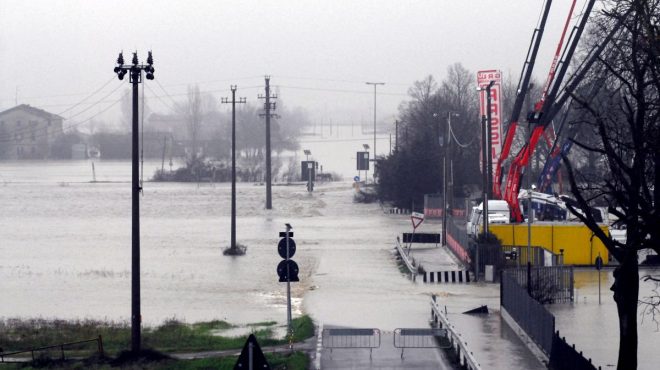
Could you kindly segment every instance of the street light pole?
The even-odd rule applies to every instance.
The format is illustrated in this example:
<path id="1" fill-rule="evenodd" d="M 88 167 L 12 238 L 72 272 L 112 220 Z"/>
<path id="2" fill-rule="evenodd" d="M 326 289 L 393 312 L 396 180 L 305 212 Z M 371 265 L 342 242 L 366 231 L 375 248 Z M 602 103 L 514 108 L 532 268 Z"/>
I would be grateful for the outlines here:
<path id="1" fill-rule="evenodd" d="M 376 116 L 377 101 L 376 96 L 377 98 L 377 86 L 379 85 L 383 85 L 386 83 L 382 82 L 366 82 L 367 85 L 373 85 L 374 89 L 374 142 L 373 149 L 374 157 L 373 155 L 374 165 L 374 175 L 375 173 L 376 161 L 377 157 L 376 150 L 376 120 L 377 114 Z"/>
<path id="2" fill-rule="evenodd" d="M 493 197 L 492 186 L 492 145 L 491 141 L 492 137 L 492 110 L 491 103 L 492 99 L 491 94 L 491 88 L 496 82 L 492 79 L 486 87 L 487 107 L 486 106 L 487 112 L 486 111 L 487 119 L 487 146 L 488 150 L 487 155 L 487 164 L 486 168 L 487 172 L 487 190 L 489 199 Z"/>
<path id="3" fill-rule="evenodd" d="M 132 85 L 132 234 L 131 297 L 131 349 L 134 354 L 139 353 L 141 349 L 141 307 L 140 284 L 140 233 L 139 210 L 139 194 L 142 190 L 139 179 L 139 128 L 138 111 L 139 107 L 138 92 L 138 84 L 142 82 L 142 71 L 146 71 L 146 78 L 150 80 L 154 79 L 154 73 L 152 53 L 149 51 L 146 65 L 141 65 L 138 61 L 137 52 L 133 53 L 132 64 L 124 64 L 123 52 L 119 54 L 114 71 L 120 80 L 123 80 L 125 74 L 129 73 L 129 81 Z"/>
<path id="4" fill-rule="evenodd" d="M 488 221 L 488 186 L 487 159 L 488 157 L 486 151 L 488 150 L 487 145 L 487 141 L 486 137 L 487 133 L 487 119 L 486 115 L 482 115 L 482 170 L 483 188 L 482 195 L 483 199 L 482 204 L 482 216 L 484 228 L 484 234 L 488 234 L 489 230 L 488 229 L 489 224 Z"/>

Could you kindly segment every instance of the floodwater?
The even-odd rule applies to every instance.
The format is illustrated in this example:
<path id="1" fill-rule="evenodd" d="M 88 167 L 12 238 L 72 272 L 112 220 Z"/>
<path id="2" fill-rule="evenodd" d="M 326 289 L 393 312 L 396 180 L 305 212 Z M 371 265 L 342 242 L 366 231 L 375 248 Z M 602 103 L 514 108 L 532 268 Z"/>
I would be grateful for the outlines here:
<path id="1" fill-rule="evenodd" d="M 324 325 L 377 328 L 386 333 L 404 327 L 428 327 L 431 293 L 450 300 L 449 315 L 476 332 L 474 345 L 489 353 L 484 362 L 490 368 L 532 368 L 530 357 L 495 314 L 483 321 L 453 315 L 488 300 L 490 307 L 496 306 L 496 289 L 474 289 L 467 285 L 426 285 L 412 282 L 398 271 L 392 250 L 396 236 L 411 229 L 409 216 L 386 214 L 378 204 L 356 204 L 352 202 L 353 189 L 350 181 L 319 184 L 311 195 L 303 185 L 278 185 L 273 187 L 273 210 L 265 211 L 265 186 L 252 184 L 238 184 L 237 241 L 249 247 L 246 257 L 228 257 L 221 255 L 230 238 L 230 184 L 146 183 L 141 201 L 141 250 L 142 314 L 145 325 L 156 325 L 171 317 L 190 322 L 221 319 L 237 324 L 270 321 L 286 322 L 286 285 L 277 282 L 276 267 L 280 260 L 276 247 L 279 232 L 289 222 L 294 229 L 297 251 L 293 258 L 300 267 L 300 283 L 292 283 L 294 317 L 305 312 Z M 0 318 L 31 317 L 128 321 L 130 317 L 131 206 L 130 163 L 97 161 L 95 167 L 98 183 L 91 182 L 91 161 L 69 161 L 65 162 L 0 162 L 0 224 L 2 228 L 0 257 Z M 422 226 L 422 232 L 438 231 L 440 224 L 429 221 Z M 161 164 L 145 163 L 146 174 Z"/>
<path id="2" fill-rule="evenodd" d="M 592 358 L 595 365 L 600 366 L 604 369 L 616 367 L 618 355 L 619 337 L 618 317 L 615 303 L 613 299 L 613 292 L 609 290 L 614 281 L 612 274 L 614 269 L 603 269 L 600 274 L 593 268 L 582 268 L 575 271 L 576 298 L 574 302 L 569 304 L 558 304 L 545 306 L 556 316 L 555 325 L 561 336 L 566 337 L 566 341 L 572 344 L 588 358 Z M 656 369 L 660 360 L 660 353 L 657 346 L 660 340 L 660 324 L 657 313 L 655 320 L 649 306 L 640 302 L 638 309 L 638 369 Z M 640 285 L 639 301 L 656 301 L 660 295 L 656 282 L 641 280 Z M 658 269 L 640 268 L 640 278 L 646 275 L 653 275 L 657 277 L 660 273 Z M 599 302 L 598 284 L 599 278 L 601 283 L 600 304 Z"/>
<path id="3" fill-rule="evenodd" d="M 222 256 L 222 248 L 228 246 L 230 235 L 230 184 L 147 183 L 141 201 L 142 311 L 144 323 L 156 324 L 173 317 L 190 321 L 221 319 L 239 323 L 273 320 L 282 322 L 285 317 L 285 285 L 277 282 L 276 267 L 280 259 L 276 250 L 278 232 L 288 223 L 293 224 L 298 250 L 294 258 L 300 267 L 301 282 L 292 284 L 295 313 L 309 312 L 319 320 L 348 324 L 393 327 L 426 324 L 428 297 L 408 288 L 414 285 L 398 275 L 390 250 L 395 235 L 410 224 L 405 218 L 385 216 L 379 206 L 353 204 L 351 183 L 320 184 L 311 195 L 301 186 L 273 186 L 273 211 L 264 210 L 265 187 L 252 184 L 238 184 L 237 241 L 249 247 L 247 255 L 239 258 Z M 0 267 L 0 285 L 4 297 L 0 302 L 0 317 L 45 317 L 126 320 L 130 317 L 131 209 L 130 162 L 96 162 L 96 179 L 109 182 L 91 183 L 91 162 L 75 162 L 8 162 L 0 164 L 0 193 L 2 236 Z M 404 305 L 392 305 L 392 296 L 399 296 Z M 148 163 L 144 168 L 154 168 L 158 164 Z"/>
<path id="4" fill-rule="evenodd" d="M 499 290 L 494 284 L 448 284 L 426 285 L 412 282 L 399 273 L 392 252 L 395 236 L 412 230 L 408 216 L 386 214 L 378 204 L 354 204 L 350 181 L 318 184 L 311 195 L 303 185 L 273 185 L 273 210 L 265 210 L 265 186 L 258 184 L 238 183 L 237 241 L 249 247 L 246 257 L 224 257 L 221 252 L 230 240 L 230 184 L 145 183 L 141 204 L 141 244 L 142 314 L 145 325 L 156 325 L 172 317 L 190 322 L 219 319 L 239 324 L 267 321 L 286 322 L 286 285 L 277 282 L 276 267 L 280 260 L 276 248 L 279 233 L 287 222 L 293 225 L 297 247 L 294 259 L 300 267 L 300 282 L 292 284 L 294 316 L 309 313 L 318 324 L 377 328 L 385 332 L 404 327 L 427 327 L 430 316 L 430 295 L 435 293 L 448 310 L 448 318 L 465 331 L 465 338 L 486 369 L 539 368 L 532 357 L 499 316 Z M 130 162 L 95 161 L 96 183 L 92 182 L 91 161 L 0 162 L 0 318 L 31 317 L 125 321 L 130 320 L 131 252 L 131 205 Z M 577 303 L 549 306 L 557 318 L 557 329 L 597 364 L 604 367 L 615 363 L 618 343 L 616 312 L 609 290 L 611 271 L 603 273 L 603 305 L 597 305 L 597 279 L 594 270 L 576 275 Z M 333 136 L 313 137 L 303 140 L 326 171 L 338 172 L 350 180 L 354 176 L 355 152 L 370 141 L 368 135 L 356 136 L 334 131 Z M 660 335 L 654 323 L 648 319 L 640 327 L 640 369 L 650 368 L 660 360 L 653 346 Z M 463 311 L 485 304 L 494 311 L 486 317 L 462 316 Z M 422 225 L 422 232 L 440 232 L 440 224 L 429 221 Z M 148 161 L 144 166 L 148 178 L 161 163 Z M 644 284 L 640 296 L 649 295 L 655 286 Z M 388 148 L 385 140 L 378 140 L 379 149 Z"/>

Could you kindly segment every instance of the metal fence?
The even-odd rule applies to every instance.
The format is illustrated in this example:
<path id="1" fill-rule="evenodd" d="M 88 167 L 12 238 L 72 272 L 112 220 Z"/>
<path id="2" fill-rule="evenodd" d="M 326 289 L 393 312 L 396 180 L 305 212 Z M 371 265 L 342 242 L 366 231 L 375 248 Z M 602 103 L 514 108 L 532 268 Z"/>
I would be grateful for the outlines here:
<path id="1" fill-rule="evenodd" d="M 451 348 L 451 344 L 448 339 L 448 333 L 447 329 L 435 328 L 398 328 L 394 330 L 393 342 L 395 348 L 401 348 L 401 358 L 403 359 L 405 348 Z"/>
<path id="2" fill-rule="evenodd" d="M 449 216 L 447 222 L 447 245 L 457 258 L 463 262 L 466 266 L 470 264 L 471 260 L 469 253 L 470 238 L 467 234 L 465 227 L 461 225 L 463 221 L 457 220 L 453 217 Z"/>
<path id="3" fill-rule="evenodd" d="M 85 350 L 90 351 L 88 344 L 96 341 L 96 346 L 92 351 L 97 352 L 102 357 L 104 352 L 102 338 L 99 334 L 98 338 L 74 342 L 64 343 L 56 345 L 33 348 L 25 350 L 10 352 L 3 352 L 0 349 L 0 363 L 19 362 L 24 362 L 24 357 L 16 356 L 19 355 L 29 354 L 33 362 L 38 357 L 45 356 L 49 358 L 53 358 L 52 353 L 56 353 L 60 360 L 66 360 L 65 350 L 80 352 Z M 39 356 L 35 356 L 36 353 Z"/>
<path id="4" fill-rule="evenodd" d="M 373 348 L 379 348 L 381 341 L 381 333 L 379 329 L 372 328 L 358 329 L 346 329 L 338 328 L 336 329 L 324 329 L 322 332 L 322 346 L 331 350 L 341 348 L 345 349 L 356 348 L 364 348 L 370 350 L 370 357 Z"/>
<path id="5" fill-rule="evenodd" d="M 568 344 L 564 338 L 560 337 L 558 330 L 553 337 L 553 343 L 548 368 L 554 370 L 596 370 L 595 366 L 590 359 L 585 358 L 582 353 L 577 351 L 574 344 L 572 346 Z M 602 369 L 599 365 L 598 370 Z"/>
<path id="6" fill-rule="evenodd" d="M 484 272 L 487 265 L 493 266 L 495 279 L 498 279 L 500 271 L 505 269 L 526 266 L 527 262 L 527 248 L 514 246 L 502 246 L 495 244 L 478 244 L 471 239 L 469 250 L 471 263 L 469 268 L 476 273 L 475 267 L 478 260 L 478 270 L 481 274 Z M 530 249 L 530 261 L 533 266 L 556 266 L 559 262 L 559 256 L 541 247 L 533 246 Z M 477 259 L 476 253 L 480 254 Z"/>
<path id="7" fill-rule="evenodd" d="M 529 270 L 525 267 L 516 268 L 507 270 L 506 273 L 513 277 L 520 286 L 527 290 L 529 295 L 542 304 L 551 303 L 572 302 L 574 299 L 574 270 L 573 266 L 553 266 L 551 267 L 531 267 Z"/>
<path id="8" fill-rule="evenodd" d="M 551 353 L 555 328 L 555 320 L 554 316 L 528 294 L 527 289 L 519 283 L 515 275 L 510 273 L 510 271 L 503 271 L 501 279 L 501 304 L 517 323 L 548 357 Z"/>

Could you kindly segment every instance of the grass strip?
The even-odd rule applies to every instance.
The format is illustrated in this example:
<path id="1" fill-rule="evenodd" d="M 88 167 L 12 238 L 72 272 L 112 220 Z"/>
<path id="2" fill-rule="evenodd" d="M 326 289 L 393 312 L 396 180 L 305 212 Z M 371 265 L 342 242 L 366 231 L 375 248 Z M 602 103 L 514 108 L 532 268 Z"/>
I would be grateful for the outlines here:
<path id="1" fill-rule="evenodd" d="M 96 338 L 101 334 L 106 354 L 115 355 L 121 351 L 130 348 L 131 329 L 129 323 L 88 320 L 77 320 L 73 321 L 34 319 L 27 320 L 15 319 L 0 320 L 0 346 L 5 353 Z M 162 352 L 184 352 L 207 351 L 242 348 L 247 338 L 247 334 L 235 337 L 225 337 L 212 334 L 216 331 L 236 327 L 226 322 L 220 320 L 190 324 L 171 318 L 156 328 L 143 328 L 142 335 L 144 348 L 149 348 Z M 287 343 L 287 338 L 274 338 L 273 322 L 265 322 L 263 326 L 249 325 L 250 330 L 257 338 L 262 347 Z M 292 320 L 293 342 L 302 341 L 314 335 L 314 324 L 309 316 L 305 315 Z M 65 348 L 68 353 L 93 351 L 97 348 L 95 343 Z"/>

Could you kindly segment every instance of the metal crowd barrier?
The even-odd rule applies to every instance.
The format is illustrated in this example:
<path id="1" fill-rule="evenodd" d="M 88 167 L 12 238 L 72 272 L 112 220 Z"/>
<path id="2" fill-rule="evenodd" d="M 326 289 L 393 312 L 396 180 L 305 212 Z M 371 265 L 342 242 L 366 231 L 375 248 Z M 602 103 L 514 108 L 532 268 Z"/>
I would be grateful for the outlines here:
<path id="1" fill-rule="evenodd" d="M 405 348 L 451 348 L 451 344 L 448 339 L 448 330 L 440 328 L 398 328 L 394 330 L 394 348 L 401 348 L 401 358 L 403 359 Z"/>
<path id="2" fill-rule="evenodd" d="M 358 329 L 346 329 L 339 328 L 335 329 L 323 329 L 322 334 L 322 347 L 331 349 L 331 354 L 333 349 L 344 348 L 342 349 L 361 348 L 368 348 L 370 351 L 370 356 L 371 358 L 373 348 L 379 348 L 381 341 L 381 333 L 379 329 L 372 328 Z"/>

